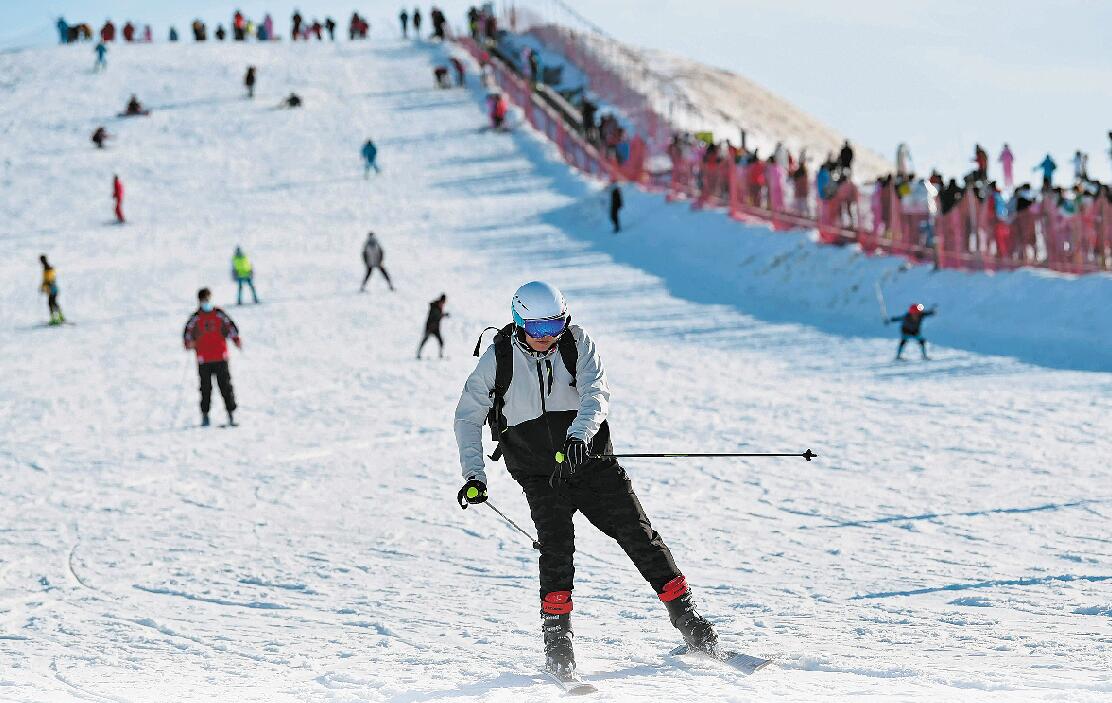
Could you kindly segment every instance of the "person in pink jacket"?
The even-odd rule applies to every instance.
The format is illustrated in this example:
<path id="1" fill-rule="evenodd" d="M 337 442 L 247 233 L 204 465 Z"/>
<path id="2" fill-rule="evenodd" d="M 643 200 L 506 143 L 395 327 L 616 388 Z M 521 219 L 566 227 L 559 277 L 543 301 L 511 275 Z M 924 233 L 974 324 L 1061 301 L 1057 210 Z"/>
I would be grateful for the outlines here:
<path id="1" fill-rule="evenodd" d="M 1002 166 L 1005 187 L 1008 189 L 1013 189 L 1013 167 L 1014 157 L 1007 143 L 1005 143 L 999 156 L 998 161 Z"/>

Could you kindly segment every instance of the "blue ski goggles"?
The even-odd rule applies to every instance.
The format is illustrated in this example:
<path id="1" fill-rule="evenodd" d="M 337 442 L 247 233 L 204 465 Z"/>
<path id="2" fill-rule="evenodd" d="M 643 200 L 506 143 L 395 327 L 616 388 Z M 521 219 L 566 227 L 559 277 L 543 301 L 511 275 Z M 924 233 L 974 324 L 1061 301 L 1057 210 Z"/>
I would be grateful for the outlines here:
<path id="1" fill-rule="evenodd" d="M 515 311 L 513 315 L 515 324 L 520 328 L 522 328 L 528 336 L 537 339 L 549 337 L 559 337 L 567 328 L 567 317 L 561 317 L 552 319 L 534 320 L 523 320 Z"/>

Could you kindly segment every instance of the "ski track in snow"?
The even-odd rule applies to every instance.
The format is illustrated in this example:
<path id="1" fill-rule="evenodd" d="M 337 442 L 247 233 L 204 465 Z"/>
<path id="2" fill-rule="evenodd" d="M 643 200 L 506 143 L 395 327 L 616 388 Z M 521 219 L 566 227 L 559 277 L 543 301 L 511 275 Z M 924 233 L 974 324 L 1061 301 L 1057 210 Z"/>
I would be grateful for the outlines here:
<path id="1" fill-rule="evenodd" d="M 834 335 L 796 323 L 755 319 L 735 306 L 682 297 L 696 282 L 664 279 L 616 260 L 594 185 L 571 174 L 533 134 L 484 132 L 480 91 L 433 91 L 430 70 L 444 49 L 389 42 L 371 45 L 115 46 L 106 75 L 89 76 L 86 45 L 0 55 L 0 72 L 14 77 L 0 108 L 7 151 L 2 169 L 0 339 L 0 699 L 16 701 L 555 701 L 563 697 L 536 672 L 541 663 L 535 555 L 494 513 L 455 507 L 459 471 L 450 418 L 480 329 L 504 321 L 509 294 L 525 279 L 546 278 L 565 289 L 576 319 L 595 334 L 611 377 L 613 431 L 619 451 L 817 451 L 818 461 L 631 461 L 626 466 L 650 515 L 729 645 L 778 662 L 751 678 L 665 657 L 678 640 L 655 597 L 617 547 L 578 518 L 576 645 L 583 675 L 603 688 L 596 700 L 1107 700 L 1112 693 L 1112 487 L 1107 459 L 1112 375 L 1040 368 L 1012 359 L 938 347 L 934 363 L 889 364 L 893 340 Z M 242 427 L 197 429 L 196 379 L 178 340 L 198 286 L 209 285 L 243 331 L 245 350 L 231 358 Z M 59 272 L 62 305 L 75 327 L 40 329 L 37 254 L 46 251 Z M 428 301 L 448 293 L 447 360 L 413 360 Z M 237 243 L 253 257 L 262 305 L 235 307 L 227 266 Z M 368 228 L 380 233 L 396 294 L 376 276 L 360 296 L 360 248 Z M 687 211 L 628 191 L 634 207 L 657 208 L 671 219 L 642 216 L 623 241 L 631 248 Z M 528 527 L 526 502 L 501 467 L 490 468 L 492 499 Z M 368 134 L 378 141 L 383 173 L 364 182 L 357 153 Z M 112 172 L 125 180 L 127 226 L 108 226 Z M 134 122 L 112 118 L 132 91 L 152 105 L 152 117 Z M 259 66 L 259 95 L 253 103 L 239 97 L 238 82 L 246 64 Z M 88 147 L 87 136 L 98 122 L 119 136 L 103 153 Z M 271 109 L 291 89 L 305 97 L 301 111 Z"/>

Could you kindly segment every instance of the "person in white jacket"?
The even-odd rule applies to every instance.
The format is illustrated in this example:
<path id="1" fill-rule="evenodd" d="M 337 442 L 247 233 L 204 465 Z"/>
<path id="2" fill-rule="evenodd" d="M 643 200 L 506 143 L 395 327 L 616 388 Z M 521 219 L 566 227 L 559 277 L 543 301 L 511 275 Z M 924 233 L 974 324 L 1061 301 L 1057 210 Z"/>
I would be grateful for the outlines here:
<path id="1" fill-rule="evenodd" d="M 559 676 L 572 674 L 575 667 L 571 638 L 574 539 L 572 517 L 579 510 L 595 526 L 618 542 L 667 607 L 671 620 L 690 648 L 712 652 L 717 646 L 717 635 L 709 622 L 696 612 L 689 587 L 660 535 L 653 529 L 623 468 L 612 458 L 602 457 L 613 453 L 607 421 L 610 393 L 600 356 L 593 340 L 581 327 L 571 324 L 566 302 L 558 288 L 536 280 L 519 287 L 511 303 L 513 322 L 501 330 L 467 379 L 455 413 L 455 432 L 465 484 L 457 497 L 461 508 L 487 500 L 487 481 L 481 434 L 483 423 L 489 423 L 500 448 L 492 457 L 504 456 L 507 469 L 524 490 L 538 535 L 541 611 L 547 670 Z"/>

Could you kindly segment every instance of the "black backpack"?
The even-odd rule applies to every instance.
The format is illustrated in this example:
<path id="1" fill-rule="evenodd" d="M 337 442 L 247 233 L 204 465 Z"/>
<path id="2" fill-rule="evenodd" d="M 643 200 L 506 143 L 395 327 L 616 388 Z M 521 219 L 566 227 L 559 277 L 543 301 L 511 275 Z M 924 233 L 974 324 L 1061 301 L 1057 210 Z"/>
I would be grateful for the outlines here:
<path id="1" fill-rule="evenodd" d="M 496 462 L 502 455 L 501 436 L 508 428 L 503 411 L 505 403 L 505 395 L 511 383 L 513 374 L 512 352 L 513 336 L 516 332 L 514 323 L 510 323 L 502 328 L 487 327 L 480 335 L 473 353 L 476 357 L 480 356 L 480 348 L 483 334 L 489 330 L 497 330 L 494 341 L 496 365 L 495 384 L 489 395 L 494 400 L 487 419 L 492 439 L 497 445 L 495 450 L 489 457 Z M 572 378 L 569 386 L 576 387 L 576 370 L 578 359 L 578 349 L 569 328 L 562 334 L 557 343 L 558 352 Z"/>

